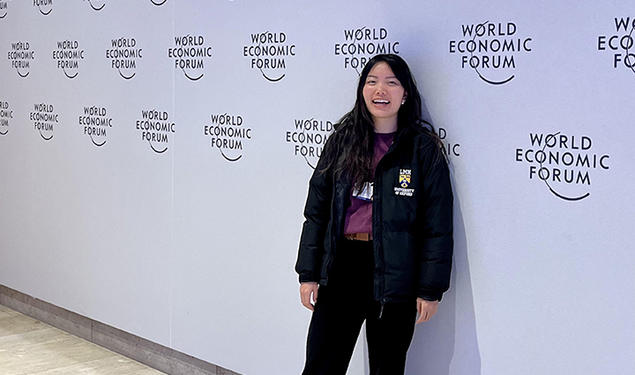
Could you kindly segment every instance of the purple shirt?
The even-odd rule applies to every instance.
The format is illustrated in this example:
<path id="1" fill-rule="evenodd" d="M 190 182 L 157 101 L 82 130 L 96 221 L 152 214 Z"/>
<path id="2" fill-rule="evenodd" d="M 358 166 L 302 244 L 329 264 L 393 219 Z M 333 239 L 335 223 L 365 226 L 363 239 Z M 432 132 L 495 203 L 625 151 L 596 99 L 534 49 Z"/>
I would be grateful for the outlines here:
<path id="1" fill-rule="evenodd" d="M 359 199 L 351 189 L 351 205 L 347 208 L 344 229 L 344 234 L 361 233 L 372 233 L 372 200 Z M 378 163 L 388 150 L 393 141 L 395 133 L 375 133 L 374 145 L 373 162 L 372 166 L 373 176 Z"/>

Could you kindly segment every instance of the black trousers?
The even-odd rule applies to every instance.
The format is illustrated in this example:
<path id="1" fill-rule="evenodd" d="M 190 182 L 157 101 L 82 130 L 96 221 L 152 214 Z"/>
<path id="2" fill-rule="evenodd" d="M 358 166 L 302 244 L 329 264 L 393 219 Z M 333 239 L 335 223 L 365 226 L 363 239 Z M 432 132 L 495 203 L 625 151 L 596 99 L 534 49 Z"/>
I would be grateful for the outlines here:
<path id="1" fill-rule="evenodd" d="M 416 316 L 416 300 L 406 303 L 386 303 L 382 308 L 379 302 L 374 300 L 373 291 L 373 274 L 374 262 L 372 242 L 343 240 L 339 246 L 327 286 L 320 286 L 308 333 L 306 360 L 303 375 L 345 375 L 363 322 L 366 320 L 366 331 L 371 375 L 398 375 L 404 373 L 406 354 L 413 335 Z"/>

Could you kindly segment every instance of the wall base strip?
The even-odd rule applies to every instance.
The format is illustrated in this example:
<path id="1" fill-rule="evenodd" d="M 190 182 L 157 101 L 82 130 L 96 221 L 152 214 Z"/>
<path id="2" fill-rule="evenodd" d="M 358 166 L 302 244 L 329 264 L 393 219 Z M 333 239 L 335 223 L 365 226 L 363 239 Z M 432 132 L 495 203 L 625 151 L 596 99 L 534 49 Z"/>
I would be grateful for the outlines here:
<path id="1" fill-rule="evenodd" d="M 171 375 L 238 375 L 237 373 L 129 333 L 25 294 L 0 284 L 0 304 L 4 305 L 26 315 L 115 352 Z"/>

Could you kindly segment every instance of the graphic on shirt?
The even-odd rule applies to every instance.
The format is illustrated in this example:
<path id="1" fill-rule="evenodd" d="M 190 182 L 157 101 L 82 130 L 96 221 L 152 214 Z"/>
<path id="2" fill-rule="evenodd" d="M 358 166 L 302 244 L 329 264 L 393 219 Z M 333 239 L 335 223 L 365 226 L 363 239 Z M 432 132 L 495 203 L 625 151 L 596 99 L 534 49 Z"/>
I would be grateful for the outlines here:
<path id="1" fill-rule="evenodd" d="M 361 190 L 357 189 L 353 189 L 352 194 L 353 197 L 366 201 L 372 201 L 373 199 L 373 183 L 371 182 L 365 182 L 362 187 Z"/>

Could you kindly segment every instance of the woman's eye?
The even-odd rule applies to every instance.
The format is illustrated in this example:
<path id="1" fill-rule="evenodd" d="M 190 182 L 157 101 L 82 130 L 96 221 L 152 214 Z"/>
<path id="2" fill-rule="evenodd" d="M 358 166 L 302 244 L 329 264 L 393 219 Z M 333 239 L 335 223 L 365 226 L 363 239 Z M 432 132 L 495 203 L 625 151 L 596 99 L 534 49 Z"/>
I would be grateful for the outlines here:
<path id="1" fill-rule="evenodd" d="M 369 80 L 365 83 L 370 84 L 375 84 L 375 81 L 373 80 Z"/>

